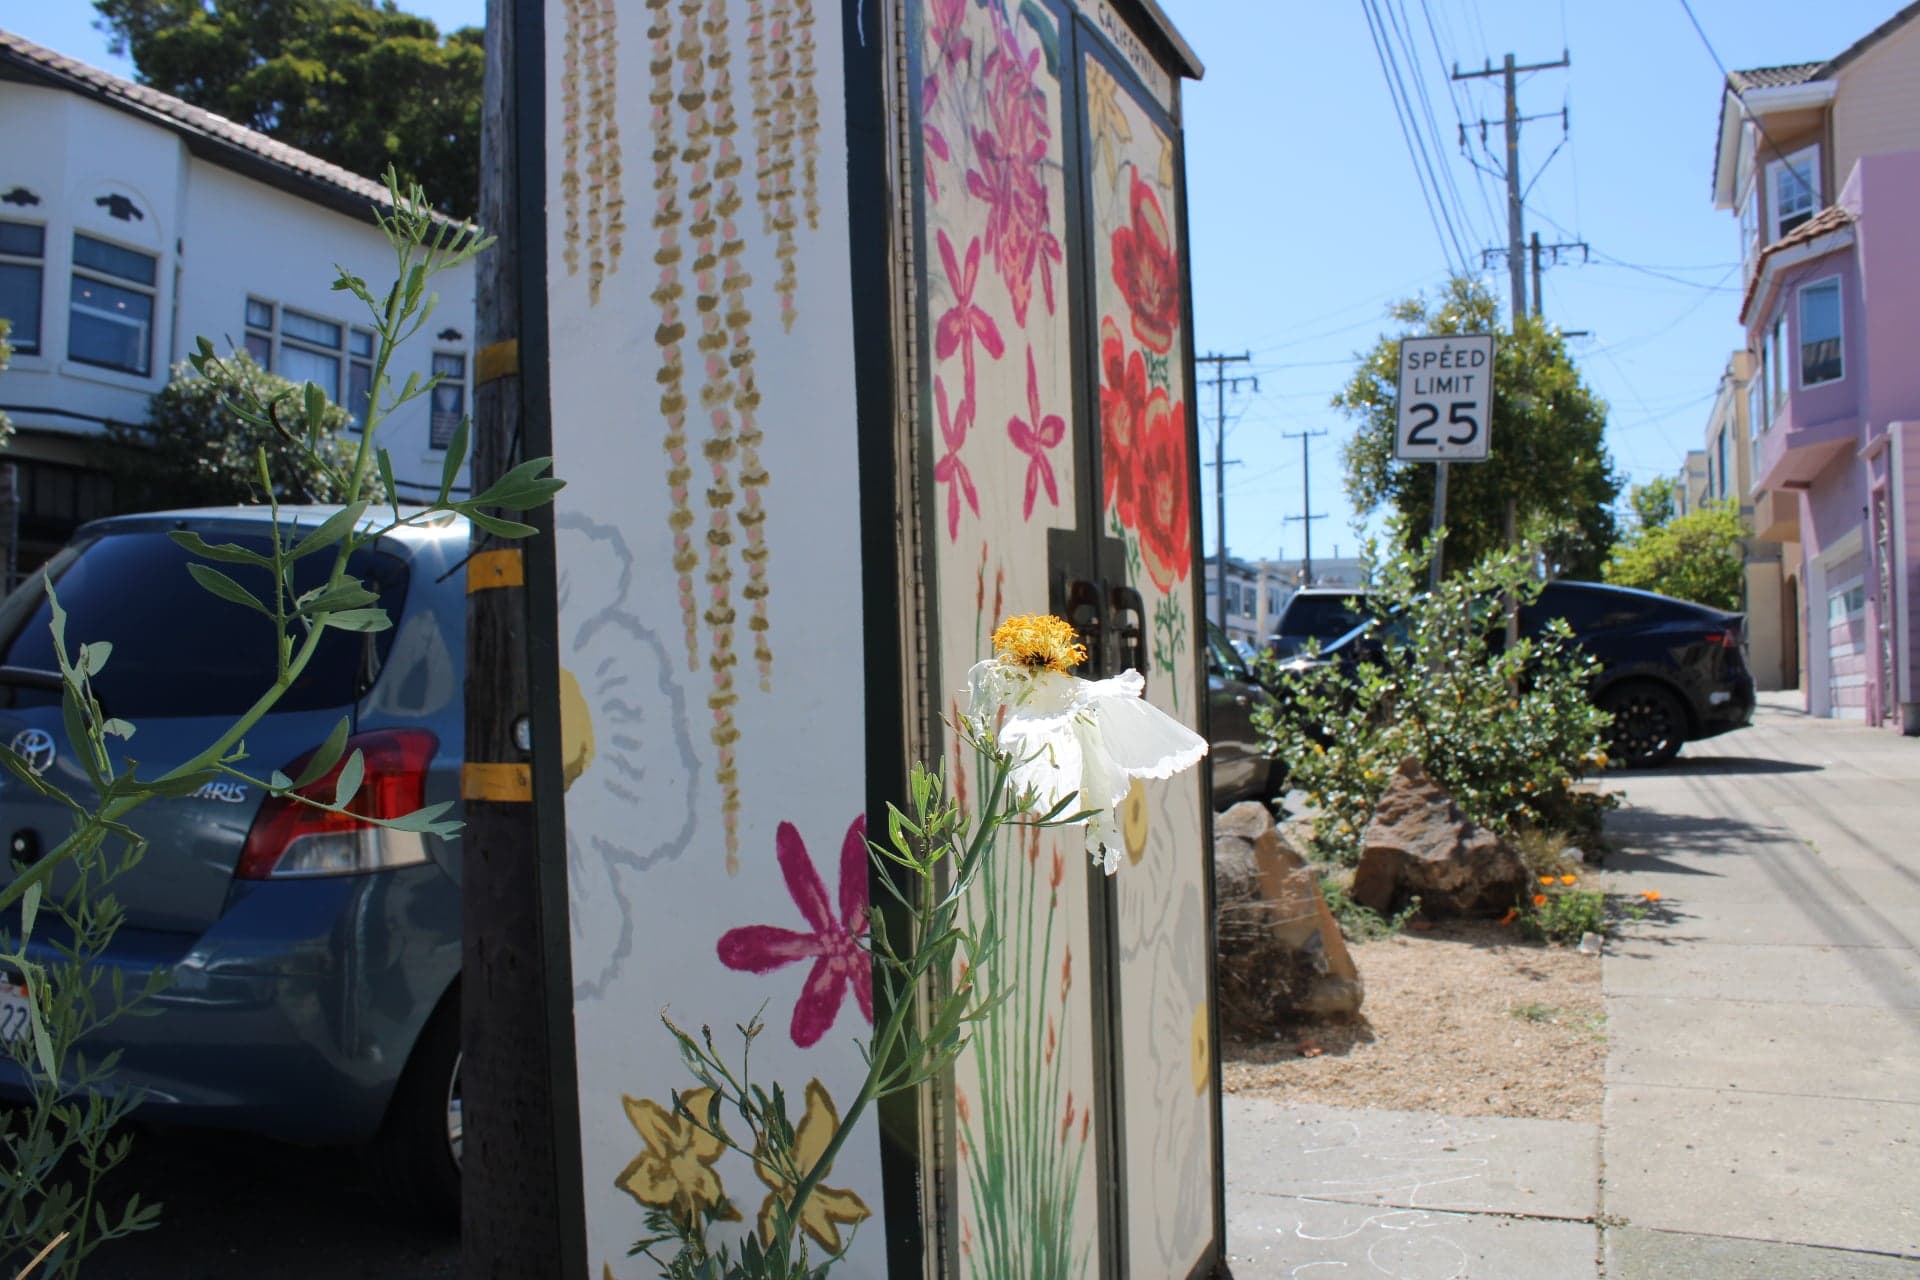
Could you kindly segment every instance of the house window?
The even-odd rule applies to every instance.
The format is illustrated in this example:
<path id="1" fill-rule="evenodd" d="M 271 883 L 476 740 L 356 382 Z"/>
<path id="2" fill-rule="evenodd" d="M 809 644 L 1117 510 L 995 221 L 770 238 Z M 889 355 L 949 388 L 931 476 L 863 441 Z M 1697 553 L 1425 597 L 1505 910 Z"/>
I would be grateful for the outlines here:
<path id="1" fill-rule="evenodd" d="M 1755 436 L 1771 426 L 1770 403 L 1766 394 L 1770 366 L 1765 343 L 1762 342 L 1757 353 L 1758 370 L 1749 388 L 1749 414 Z"/>
<path id="2" fill-rule="evenodd" d="M 1771 162 L 1768 167 L 1769 189 L 1773 212 L 1773 240 L 1784 236 L 1810 219 L 1819 206 L 1818 180 L 1819 150 L 1817 146 L 1807 148 L 1783 159 Z"/>
<path id="3" fill-rule="evenodd" d="M 438 380 L 433 387 L 431 403 L 430 442 L 432 449 L 447 449 L 466 411 L 466 356 L 462 353 L 436 352 L 433 357 L 432 372 Z"/>
<path id="4" fill-rule="evenodd" d="M 316 383 L 329 399 L 337 403 L 340 396 L 344 326 L 282 306 L 280 313 L 279 373 L 295 383 Z"/>
<path id="5" fill-rule="evenodd" d="M 152 331 L 157 277 L 157 258 L 76 232 L 74 239 L 70 305 L 68 357 L 75 361 L 144 376 L 151 372 Z"/>
<path id="6" fill-rule="evenodd" d="M 1784 375 L 1785 366 L 1783 357 L 1785 318 L 1784 312 L 1775 318 L 1771 326 L 1768 340 L 1769 362 L 1769 422 L 1773 420 L 1783 407 L 1786 385 Z"/>
<path id="7" fill-rule="evenodd" d="M 275 321 L 275 310 L 272 303 L 249 297 L 246 304 L 246 325 L 245 348 L 260 369 L 271 371 L 273 367 L 273 333 Z"/>
<path id="8" fill-rule="evenodd" d="M 1800 381 L 1803 388 L 1838 380 L 1843 376 L 1841 293 L 1839 277 L 1832 277 L 1803 287 L 1799 294 Z"/>
<path id="9" fill-rule="evenodd" d="M 11 321 L 12 327 L 8 341 L 18 354 L 39 354 L 45 229 L 40 225 L 0 220 L 0 317 Z"/>
<path id="10" fill-rule="evenodd" d="M 1715 483 L 1712 490 L 1714 496 L 1723 499 L 1727 497 L 1731 488 L 1728 478 L 1728 439 L 1731 432 L 1723 430 L 1717 434 L 1715 441 Z"/>
<path id="11" fill-rule="evenodd" d="M 246 330 L 245 347 L 257 364 L 295 382 L 314 382 L 329 399 L 346 407 L 355 425 L 365 422 L 371 396 L 374 335 L 368 330 L 352 327 L 262 299 L 248 297 L 245 312 Z"/>
<path id="12" fill-rule="evenodd" d="M 1745 196 L 1740 203 L 1740 240 L 1744 277 L 1752 274 L 1760 247 L 1759 193 L 1758 184 L 1749 184 Z"/>

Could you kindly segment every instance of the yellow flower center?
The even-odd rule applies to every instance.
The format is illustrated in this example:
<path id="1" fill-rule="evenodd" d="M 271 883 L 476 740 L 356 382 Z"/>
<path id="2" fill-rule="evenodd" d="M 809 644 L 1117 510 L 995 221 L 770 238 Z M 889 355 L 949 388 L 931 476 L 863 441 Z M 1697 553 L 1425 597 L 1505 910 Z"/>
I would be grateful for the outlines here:
<path id="1" fill-rule="evenodd" d="M 991 635 L 995 653 L 1001 660 L 1032 670 L 1045 669 L 1064 674 L 1087 659 L 1087 649 L 1077 641 L 1076 633 L 1070 624 L 1053 615 L 1014 615 L 1005 619 Z"/>

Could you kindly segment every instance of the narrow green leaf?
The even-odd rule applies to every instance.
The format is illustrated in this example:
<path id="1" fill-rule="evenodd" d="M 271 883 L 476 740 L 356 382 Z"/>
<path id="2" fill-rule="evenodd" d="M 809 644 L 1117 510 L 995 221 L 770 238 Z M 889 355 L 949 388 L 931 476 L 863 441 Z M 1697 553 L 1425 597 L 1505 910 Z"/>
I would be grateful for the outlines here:
<path id="1" fill-rule="evenodd" d="M 397 520 L 399 513 L 399 492 L 395 482 L 389 453 L 385 448 L 376 449 L 376 467 Z"/>
<path id="2" fill-rule="evenodd" d="M 103 723 L 102 728 L 103 734 L 125 740 L 131 738 L 135 732 L 135 726 L 129 722 L 119 718 L 110 718 Z"/>
<path id="3" fill-rule="evenodd" d="M 478 510 L 474 503 L 462 503 L 455 507 L 481 528 L 498 536 L 510 538 L 521 538 L 534 535 L 538 531 L 534 526 L 490 515 Z"/>
<path id="4" fill-rule="evenodd" d="M 353 530 L 364 515 L 369 505 L 365 500 L 344 507 L 329 517 L 319 526 L 296 543 L 289 555 L 289 559 L 296 560 L 339 542 Z"/>
<path id="5" fill-rule="evenodd" d="M 384 820 L 384 825 L 396 830 L 440 834 L 447 829 L 458 830 L 461 824 L 440 822 L 440 816 L 454 807 L 454 802 L 448 801 L 434 804 L 395 818 Z"/>
<path id="6" fill-rule="evenodd" d="M 189 573 L 203 588 L 219 598 L 250 608 L 272 618 L 272 611 L 253 595 L 228 576 L 206 565 L 190 562 L 187 567 Z"/>
<path id="7" fill-rule="evenodd" d="M 319 615 L 320 625 L 356 632 L 379 632 L 392 628 L 392 621 L 384 609 L 375 607 L 351 609 Z"/>
<path id="8" fill-rule="evenodd" d="M 355 797 L 364 777 L 365 765 L 363 752 L 357 748 L 348 756 L 337 783 L 333 804 L 338 807 L 344 807 Z"/>
<path id="9" fill-rule="evenodd" d="M 249 565 L 270 570 L 273 563 L 269 557 L 242 546 L 230 543 L 210 544 L 198 534 L 188 530 L 172 530 L 168 535 L 174 542 L 193 554 L 211 560 Z"/>
<path id="10" fill-rule="evenodd" d="M 34 881 L 28 886 L 23 895 L 20 906 L 19 941 L 23 947 L 31 937 L 44 887 L 40 881 Z"/>
<path id="11" fill-rule="evenodd" d="M 36 1056 L 42 1071 L 49 1082 L 58 1083 L 58 1065 L 41 1010 L 44 988 L 44 976 L 37 976 L 30 991 L 29 1011 Z"/>
<path id="12" fill-rule="evenodd" d="M 343 754 L 350 729 L 350 719 L 342 716 L 326 739 L 292 783 L 294 789 L 304 788 L 331 770 Z"/>
<path id="13" fill-rule="evenodd" d="M 305 615 L 360 609 L 378 602 L 378 596 L 354 578 L 345 578 L 325 584 L 297 598 L 295 613 Z"/>
<path id="14" fill-rule="evenodd" d="M 269 774 L 268 785 L 273 792 L 284 792 L 293 789 L 293 782 L 285 773 L 279 770 L 274 770 Z"/>
<path id="15" fill-rule="evenodd" d="M 542 474 L 551 468 L 551 458 L 541 457 L 520 463 L 501 476 L 473 501 L 483 506 L 521 509 L 542 503 L 564 486 L 564 482 Z"/>
<path id="16" fill-rule="evenodd" d="M 469 443 L 471 419 L 463 414 L 449 444 L 443 463 L 441 485 L 435 506 L 444 506 L 449 499 L 461 466 L 466 459 Z"/>

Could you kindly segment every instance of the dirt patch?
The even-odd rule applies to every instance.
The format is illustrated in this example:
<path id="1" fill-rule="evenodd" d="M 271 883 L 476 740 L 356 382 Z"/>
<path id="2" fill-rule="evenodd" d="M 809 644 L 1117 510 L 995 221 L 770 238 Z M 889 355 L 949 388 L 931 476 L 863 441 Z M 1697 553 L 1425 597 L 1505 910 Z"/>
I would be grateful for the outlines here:
<path id="1" fill-rule="evenodd" d="M 1361 1016 L 1349 1022 L 1285 1026 L 1275 1038 L 1256 1044 L 1227 1042 L 1223 1067 L 1224 1089 L 1323 1105 L 1598 1122 L 1600 1116 L 1606 1043 L 1599 957 L 1580 955 L 1574 948 L 1525 942 L 1508 928 L 1486 923 L 1450 922 L 1355 946 L 1352 950 L 1366 988 Z"/>

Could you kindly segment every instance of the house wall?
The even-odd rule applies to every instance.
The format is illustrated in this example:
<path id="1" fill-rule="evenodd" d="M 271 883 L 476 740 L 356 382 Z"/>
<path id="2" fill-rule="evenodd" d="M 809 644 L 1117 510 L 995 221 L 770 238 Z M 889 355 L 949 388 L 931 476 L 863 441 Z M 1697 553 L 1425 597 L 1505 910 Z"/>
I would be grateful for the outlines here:
<path id="1" fill-rule="evenodd" d="M 1894 501 L 1894 535 L 1903 557 L 1895 569 L 1896 589 L 1902 596 L 1894 603 L 1900 627 L 1898 638 L 1899 666 L 1895 680 L 1901 732 L 1920 735 L 1920 419 L 1891 424 L 1891 470 Z"/>
<path id="2" fill-rule="evenodd" d="M 1859 333 L 1867 382 L 1862 408 L 1870 433 L 1878 434 L 1889 421 L 1920 418 L 1920 361 L 1914 358 L 1915 333 L 1920 333 L 1920 225 L 1916 225 L 1916 211 L 1920 209 L 1920 140 L 1913 149 L 1899 154 L 1869 156 L 1850 175 L 1841 200 L 1860 215 L 1855 225 L 1860 273 Z"/>
<path id="3" fill-rule="evenodd" d="M 68 442 L 100 436 L 104 421 L 145 422 L 150 398 L 203 334 L 222 352 L 243 344 L 248 296 L 290 305 L 326 320 L 366 323 L 346 294 L 331 291 L 337 262 L 383 290 L 394 269 L 392 251 L 373 223 L 341 214 L 192 155 L 176 133 L 114 108 L 62 90 L 0 82 L 0 115 L 10 126 L 0 137 L 0 190 L 23 186 L 39 197 L 39 205 L 0 205 L 0 219 L 45 226 L 39 355 L 16 355 L 0 390 L 19 431 L 12 453 L 22 459 L 54 459 L 73 452 Z M 157 272 L 148 373 L 140 375 L 83 364 L 68 358 L 69 294 L 75 231 L 156 256 Z M 391 371 L 397 387 L 413 372 L 427 378 L 436 348 L 467 357 L 470 385 L 474 274 L 469 264 L 437 277 L 440 304 L 430 325 L 399 351 Z M 429 447 L 430 405 L 424 396 L 400 409 L 380 433 L 402 486 L 437 490 L 443 454 Z M 115 196 L 131 201 L 139 216 L 112 217 Z M 461 336 L 436 343 L 434 335 L 449 328 Z"/>
<path id="4" fill-rule="evenodd" d="M 1862 157 L 1920 148 L 1920 21 L 1912 21 L 1885 36 L 1837 73 L 1838 89 L 1832 109 L 1832 173 L 1843 178 Z"/>

